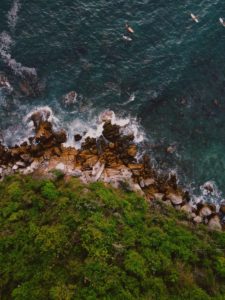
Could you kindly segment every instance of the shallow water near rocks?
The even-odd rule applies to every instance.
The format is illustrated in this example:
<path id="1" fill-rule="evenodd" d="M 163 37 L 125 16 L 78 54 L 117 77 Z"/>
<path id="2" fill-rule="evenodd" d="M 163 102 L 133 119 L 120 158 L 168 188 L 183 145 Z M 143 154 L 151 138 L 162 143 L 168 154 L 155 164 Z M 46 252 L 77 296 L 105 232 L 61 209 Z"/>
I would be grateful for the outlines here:
<path id="1" fill-rule="evenodd" d="M 2 0 L 0 4 L 0 32 L 11 37 L 12 43 L 7 46 L 7 38 L 0 39 L 0 71 L 4 71 L 15 84 L 22 78 L 20 72 L 37 72 L 39 80 L 46 86 L 41 96 L 30 98 L 17 93 L 12 97 L 7 97 L 0 91 L 0 127 L 7 143 L 12 143 L 25 136 L 27 128 L 23 124 L 25 116 L 36 107 L 47 106 L 51 108 L 60 125 L 68 129 L 71 134 L 96 124 L 99 114 L 106 109 L 112 109 L 119 118 L 134 118 L 144 130 L 149 141 L 148 148 L 161 169 L 176 169 L 182 181 L 198 190 L 199 186 L 209 180 L 213 180 L 221 191 L 225 193 L 225 139 L 225 62 L 224 58 L 225 28 L 219 24 L 219 19 L 222 15 L 224 6 L 222 0 L 214 1 L 198 1 L 197 4 L 189 0 L 179 4 L 175 1 L 148 1 L 144 0 L 134 1 L 95 1 L 43 0 L 26 0 L 16 1 Z M 62 102 L 62 96 L 74 89 L 78 94 L 79 102 L 70 107 L 65 107 Z M 128 22 L 135 32 L 131 42 L 123 40 L 123 34 L 127 35 L 124 22 Z M 7 64 L 3 50 L 17 62 Z M 193 22 L 190 17 L 191 12 L 199 17 L 199 24 Z M 167 154 L 166 149 L 172 145 L 175 151 Z"/>

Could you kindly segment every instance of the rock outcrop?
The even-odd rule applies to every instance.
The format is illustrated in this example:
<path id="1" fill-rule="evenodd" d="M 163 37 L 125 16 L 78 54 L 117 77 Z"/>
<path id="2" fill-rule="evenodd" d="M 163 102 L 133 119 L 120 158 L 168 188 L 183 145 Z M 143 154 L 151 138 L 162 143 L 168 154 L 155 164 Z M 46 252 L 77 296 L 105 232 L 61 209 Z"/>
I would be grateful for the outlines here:
<path id="1" fill-rule="evenodd" d="M 88 137 L 83 141 L 79 150 L 72 147 L 65 147 L 64 144 L 67 140 L 67 136 L 65 130 L 55 130 L 51 122 L 49 122 L 49 111 L 37 111 L 30 116 L 30 120 L 33 122 L 35 130 L 34 136 L 30 137 L 27 142 L 7 148 L 0 143 L 0 178 L 18 172 L 24 174 L 34 173 L 41 174 L 45 174 L 56 169 L 69 176 L 79 177 L 85 183 L 97 181 L 99 180 L 115 187 L 122 187 L 128 190 L 137 192 L 144 196 L 148 201 L 159 200 L 182 211 L 187 214 L 188 219 L 195 224 L 203 223 L 208 225 L 212 230 L 220 230 L 224 229 L 223 221 L 225 218 L 225 204 L 221 204 L 220 210 L 217 214 L 215 207 L 205 204 L 201 204 L 193 208 L 189 202 L 190 196 L 188 192 L 178 185 L 176 175 L 174 174 L 167 175 L 158 173 L 151 165 L 149 156 L 145 155 L 139 160 L 137 160 L 138 148 L 134 141 L 134 136 L 122 134 L 121 127 L 115 124 L 112 124 L 109 117 L 105 117 L 102 135 L 98 138 L 92 138 Z M 82 137 L 77 135 L 74 140 L 80 141 Z"/>

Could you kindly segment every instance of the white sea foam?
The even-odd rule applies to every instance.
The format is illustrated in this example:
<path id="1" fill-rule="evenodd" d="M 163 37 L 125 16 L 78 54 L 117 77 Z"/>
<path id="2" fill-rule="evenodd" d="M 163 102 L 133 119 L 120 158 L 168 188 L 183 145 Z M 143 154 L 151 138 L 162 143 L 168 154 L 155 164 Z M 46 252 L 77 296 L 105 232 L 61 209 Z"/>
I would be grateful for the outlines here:
<path id="1" fill-rule="evenodd" d="M 120 105 L 124 105 L 123 106 L 128 104 L 134 101 L 135 101 L 136 97 L 135 93 L 132 93 L 127 101 Z"/>
<path id="2" fill-rule="evenodd" d="M 220 204 L 223 198 L 222 197 L 222 193 L 219 189 L 214 181 L 207 181 L 201 186 L 200 187 L 200 194 L 196 196 L 197 195 L 193 196 L 192 201 L 192 205 L 195 206 L 199 203 L 210 203 L 215 205 L 218 212 Z"/>
<path id="3" fill-rule="evenodd" d="M 68 146 L 75 146 L 76 148 L 80 148 L 82 142 L 88 137 L 97 138 L 102 135 L 103 127 L 105 121 L 110 120 L 112 124 L 116 124 L 120 126 L 122 134 L 128 135 L 133 133 L 134 137 L 134 141 L 137 143 L 144 141 L 145 137 L 144 132 L 139 124 L 135 118 L 128 117 L 124 118 L 117 116 L 114 112 L 110 110 L 106 110 L 101 113 L 96 117 L 90 116 L 89 119 L 81 120 L 83 119 L 78 118 L 67 124 L 66 129 L 68 132 L 68 139 L 65 145 Z M 77 142 L 74 141 L 74 134 L 79 134 L 83 137 L 81 141 Z"/>
<path id="4" fill-rule="evenodd" d="M 49 106 L 40 106 L 35 108 L 26 115 L 23 120 L 24 124 L 25 124 L 29 127 L 33 125 L 32 124 L 31 118 L 35 113 L 39 113 L 42 119 L 42 120 L 51 122 L 54 125 L 52 126 L 58 127 L 60 122 L 59 120 L 54 114 L 52 110 Z"/>
<path id="5" fill-rule="evenodd" d="M 13 40 L 11 35 L 5 31 L 3 31 L 0 35 L 0 56 L 3 61 L 15 74 L 15 75 L 24 76 L 28 75 L 37 77 L 37 73 L 35 68 L 31 68 L 23 65 L 11 56 L 11 47 L 13 43 Z M 9 24 L 11 28 L 15 28 L 17 19 L 18 13 L 20 6 L 19 0 L 15 0 L 9 12 L 8 13 L 8 18 Z"/>

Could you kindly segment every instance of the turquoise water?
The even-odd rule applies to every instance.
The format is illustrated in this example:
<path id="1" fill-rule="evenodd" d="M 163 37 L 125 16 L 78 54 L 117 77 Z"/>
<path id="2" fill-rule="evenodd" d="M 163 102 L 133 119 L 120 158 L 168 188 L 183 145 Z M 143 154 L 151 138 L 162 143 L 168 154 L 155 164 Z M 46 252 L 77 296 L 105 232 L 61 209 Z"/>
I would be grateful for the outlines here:
<path id="1" fill-rule="evenodd" d="M 225 61 L 224 57 L 225 39 L 225 28 L 218 21 L 219 17 L 225 17 L 224 3 L 220 0 L 216 1 L 177 1 L 149 1 L 145 0 L 133 1 L 114 1 L 24 0 L 18 1 L 0 0 L 0 31 L 8 34 L 12 39 L 12 44 L 7 50 L 15 60 L 26 67 L 35 68 L 39 79 L 45 86 L 43 94 L 38 97 L 22 97 L 19 91 L 11 97 L 0 94 L 0 126 L 7 142 L 17 139 L 22 131 L 24 116 L 36 107 L 48 105 L 64 127 L 76 132 L 76 126 L 92 122 L 103 109 L 113 109 L 118 116 L 136 118 L 145 132 L 149 142 L 147 147 L 161 169 L 176 169 L 182 181 L 196 187 L 209 180 L 215 181 L 221 191 L 225 192 L 225 121 Z M 78 91 L 79 103 L 72 108 L 65 108 L 62 103 L 62 96 L 72 90 Z M 17 73 L 0 57 L 0 71 L 5 71 L 15 86 L 23 75 Z M 124 41 L 122 37 L 125 33 L 125 22 L 129 22 L 135 32 L 131 42 Z M 190 17 L 191 12 L 199 17 L 199 24 L 193 22 Z M 169 145 L 174 146 L 175 152 L 170 154 L 165 151 Z M 9 11 L 14 8 L 14 19 L 8 20 Z"/>

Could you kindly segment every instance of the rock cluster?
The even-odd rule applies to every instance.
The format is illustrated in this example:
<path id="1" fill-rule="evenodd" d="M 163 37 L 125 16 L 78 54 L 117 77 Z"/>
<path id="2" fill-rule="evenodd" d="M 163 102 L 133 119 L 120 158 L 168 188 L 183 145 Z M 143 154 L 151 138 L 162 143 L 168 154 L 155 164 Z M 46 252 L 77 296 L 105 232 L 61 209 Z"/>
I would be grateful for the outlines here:
<path id="1" fill-rule="evenodd" d="M 54 130 L 52 125 L 48 120 L 49 117 L 38 111 L 31 115 L 30 119 L 32 120 L 35 128 L 35 135 L 29 138 L 28 141 L 10 148 L 0 144 L 0 177 L 17 172 L 25 174 L 33 173 L 42 174 L 46 174 L 55 169 L 59 170 L 69 176 L 79 177 L 83 182 L 87 183 L 100 180 L 115 187 L 122 187 L 130 191 L 135 191 L 146 197 L 147 201 L 161 200 L 166 204 L 174 207 L 186 213 L 191 221 L 196 224 L 202 223 L 207 224 L 211 229 L 218 230 L 225 229 L 222 221 L 225 216 L 225 203 L 221 204 L 220 211 L 216 212 L 215 206 L 204 204 L 200 204 L 196 207 L 191 206 L 189 194 L 178 185 L 176 176 L 174 174 L 164 175 L 160 174 L 152 167 L 149 157 L 145 154 L 139 161 L 137 158 L 138 148 L 134 141 L 134 135 L 125 135 L 121 133 L 121 127 L 111 123 L 110 119 L 106 119 L 104 122 L 102 135 L 98 138 L 93 138 L 87 137 L 78 150 L 73 147 L 65 147 L 63 144 L 67 141 L 67 136 L 65 130 Z"/>

